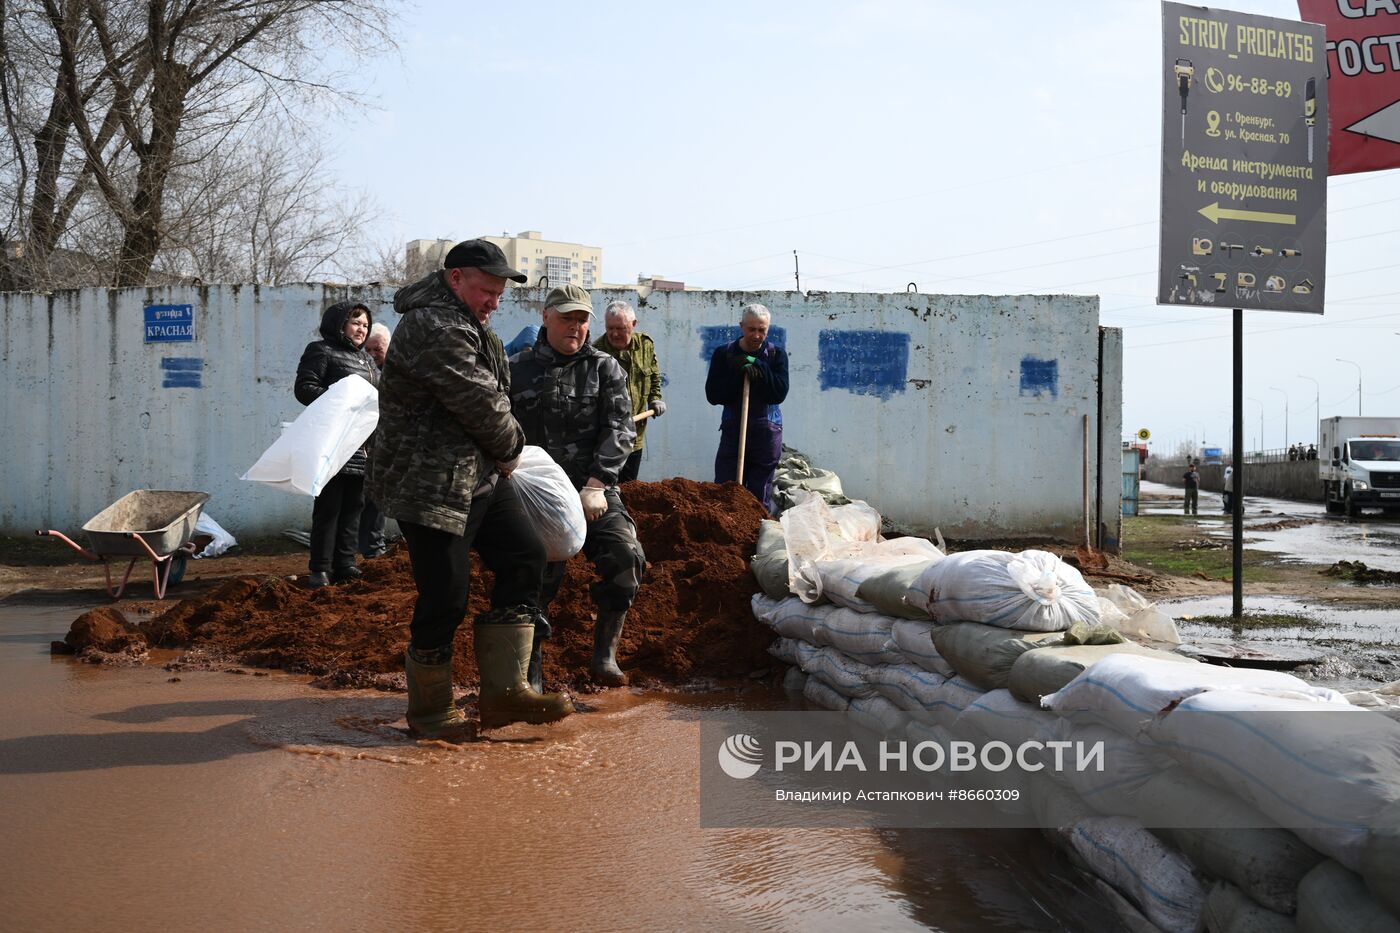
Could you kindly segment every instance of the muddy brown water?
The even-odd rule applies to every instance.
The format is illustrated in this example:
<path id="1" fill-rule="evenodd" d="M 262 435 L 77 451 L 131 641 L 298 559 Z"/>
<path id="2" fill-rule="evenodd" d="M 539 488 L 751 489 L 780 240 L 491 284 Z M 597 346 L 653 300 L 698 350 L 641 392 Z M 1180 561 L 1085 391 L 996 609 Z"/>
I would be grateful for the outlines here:
<path id="1" fill-rule="evenodd" d="M 781 704 L 781 695 L 638 695 L 614 690 L 594 699 L 598 709 L 550 727 L 501 729 L 494 740 L 457 748 L 412 743 L 401 731 L 403 698 L 394 694 L 317 690 L 293 676 L 165 671 L 156 662 L 113 670 L 48 656 L 48 646 L 84 607 L 0 605 L 0 878 L 0 914 L 12 929 L 574 929 L 783 929 L 1112 930 L 1105 911 L 1078 891 L 1068 864 L 1034 832 L 819 830 L 705 830 L 698 827 L 698 711 L 736 703 Z"/>

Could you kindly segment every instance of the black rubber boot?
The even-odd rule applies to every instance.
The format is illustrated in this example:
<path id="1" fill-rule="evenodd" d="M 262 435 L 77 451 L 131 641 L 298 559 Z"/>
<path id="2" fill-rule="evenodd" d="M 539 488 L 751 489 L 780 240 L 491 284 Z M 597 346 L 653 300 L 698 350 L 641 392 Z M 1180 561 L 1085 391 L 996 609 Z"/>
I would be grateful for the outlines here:
<path id="1" fill-rule="evenodd" d="M 320 588 L 330 585 L 329 575 L 322 570 L 321 572 L 312 572 L 307 576 L 306 584 L 308 588 Z"/>
<path id="2" fill-rule="evenodd" d="M 629 680 L 616 663 L 616 653 L 626 618 L 627 610 L 599 610 L 595 625 L 593 654 L 590 669 L 593 680 L 600 685 L 612 687 L 628 685 Z"/>
<path id="3" fill-rule="evenodd" d="M 450 647 L 432 652 L 430 657 L 415 657 L 415 651 L 410 646 L 405 655 L 405 669 L 408 697 L 407 721 L 410 733 L 417 737 L 442 739 L 450 741 L 467 741 L 476 737 L 471 723 L 455 705 L 453 698 L 451 652 Z"/>
<path id="4" fill-rule="evenodd" d="M 573 712 L 573 704 L 567 695 L 560 693 L 542 693 L 533 689 L 527 679 L 535 627 L 530 621 L 517 623 L 477 623 L 474 628 L 475 647 L 480 679 L 479 714 L 482 728 L 494 728 L 514 722 L 545 723 L 561 719 Z"/>
<path id="5" fill-rule="evenodd" d="M 536 626 L 534 634 L 527 674 L 527 680 L 531 688 L 538 693 L 543 693 L 542 678 L 542 644 L 544 637 Z"/>
<path id="6" fill-rule="evenodd" d="M 340 584 L 354 581 L 362 576 L 362 571 L 354 564 L 344 568 L 334 569 L 332 572 L 331 579 L 333 583 Z"/>

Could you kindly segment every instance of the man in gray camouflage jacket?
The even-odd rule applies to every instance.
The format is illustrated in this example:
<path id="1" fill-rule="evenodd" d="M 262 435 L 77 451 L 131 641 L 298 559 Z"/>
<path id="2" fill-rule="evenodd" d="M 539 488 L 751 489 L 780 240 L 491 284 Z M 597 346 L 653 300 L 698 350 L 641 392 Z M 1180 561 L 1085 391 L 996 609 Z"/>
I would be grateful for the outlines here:
<path id="1" fill-rule="evenodd" d="M 411 731 L 419 736 L 453 738 L 470 734 L 469 724 L 452 699 L 452 640 L 467 611 L 473 546 L 495 576 L 491 610 L 476 619 L 474 645 L 480 677 L 479 715 L 485 729 L 515 721 L 546 722 L 565 717 L 573 708 L 568 696 L 532 690 L 526 677 L 535 635 L 549 631 L 539 606 L 546 552 L 509 479 L 525 443 L 525 434 L 511 413 L 509 369 L 500 339 L 486 326 L 509 279 L 524 282 L 525 276 L 510 267 L 499 248 L 485 240 L 459 242 L 447 255 L 444 268 L 397 292 L 394 309 L 403 316 L 386 356 L 380 383 L 379 420 L 367 487 L 385 515 L 397 519 L 406 540 L 418 594 L 405 661 L 409 700 L 407 719 Z"/>
<path id="2" fill-rule="evenodd" d="M 634 446 L 635 432 L 625 373 L 615 359 L 588 343 L 589 322 L 593 312 L 589 292 L 571 284 L 552 290 L 545 302 L 544 325 L 535 344 L 510 358 L 512 407 L 529 443 L 546 449 L 578 488 L 588 526 L 583 550 L 600 576 L 591 589 L 597 608 L 591 674 L 596 683 L 612 687 L 628 683 L 616 660 L 616 653 L 628 610 L 636 598 L 646 561 L 633 521 L 617 492 L 618 475 Z M 547 607 L 564 579 L 565 563 L 548 564 L 542 590 L 543 605 Z M 539 642 L 537 638 L 530 670 L 533 685 L 539 690 Z"/>

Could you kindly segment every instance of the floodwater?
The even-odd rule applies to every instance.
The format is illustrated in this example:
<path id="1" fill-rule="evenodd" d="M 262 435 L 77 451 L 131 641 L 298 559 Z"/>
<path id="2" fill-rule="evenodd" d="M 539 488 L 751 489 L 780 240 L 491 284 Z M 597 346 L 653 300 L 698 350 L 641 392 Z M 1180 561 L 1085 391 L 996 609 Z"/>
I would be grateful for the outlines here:
<path id="1" fill-rule="evenodd" d="M 1079 893 L 1066 861 L 1032 831 L 704 830 L 698 826 L 698 711 L 737 702 L 780 703 L 771 693 L 754 698 L 606 695 L 592 712 L 550 727 L 501 729 L 492 741 L 457 747 L 413 743 L 403 735 L 401 695 L 314 690 L 293 676 L 166 671 L 156 664 L 103 669 L 48 655 L 48 646 L 82 609 L 0 605 L 0 878 L 0 912 L 7 928 L 113 930 L 161 928 L 238 929 L 728 929 L 1112 930 L 1107 913 Z"/>
<path id="2" fill-rule="evenodd" d="M 1400 521 L 1369 512 L 1354 520 L 1327 514 L 1321 503 L 1246 496 L 1244 537 L 1247 548 L 1277 554 L 1284 561 L 1329 566 L 1341 560 L 1360 561 L 1375 569 L 1400 571 Z M 1217 516 L 1223 519 L 1220 495 L 1202 491 L 1198 503 L 1200 515 L 1212 517 L 1198 523 L 1212 537 L 1228 538 L 1232 533 L 1229 523 L 1215 520 Z M 1174 503 L 1157 501 L 1143 507 L 1143 514 L 1181 514 L 1181 490 L 1161 484 L 1142 482 L 1142 493 L 1176 497 Z M 1276 528 L 1266 527 L 1292 519 L 1303 521 L 1295 527 Z"/>

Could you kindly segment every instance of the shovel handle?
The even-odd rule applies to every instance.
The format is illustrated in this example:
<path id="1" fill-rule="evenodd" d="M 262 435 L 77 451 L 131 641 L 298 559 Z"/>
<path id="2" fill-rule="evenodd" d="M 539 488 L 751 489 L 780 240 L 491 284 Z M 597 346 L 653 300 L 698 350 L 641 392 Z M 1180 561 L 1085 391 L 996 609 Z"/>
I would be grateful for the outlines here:
<path id="1" fill-rule="evenodd" d="M 743 383 L 740 422 L 738 443 L 737 474 L 736 481 L 743 486 L 746 445 L 747 426 L 750 396 L 750 381 L 746 376 Z"/>

